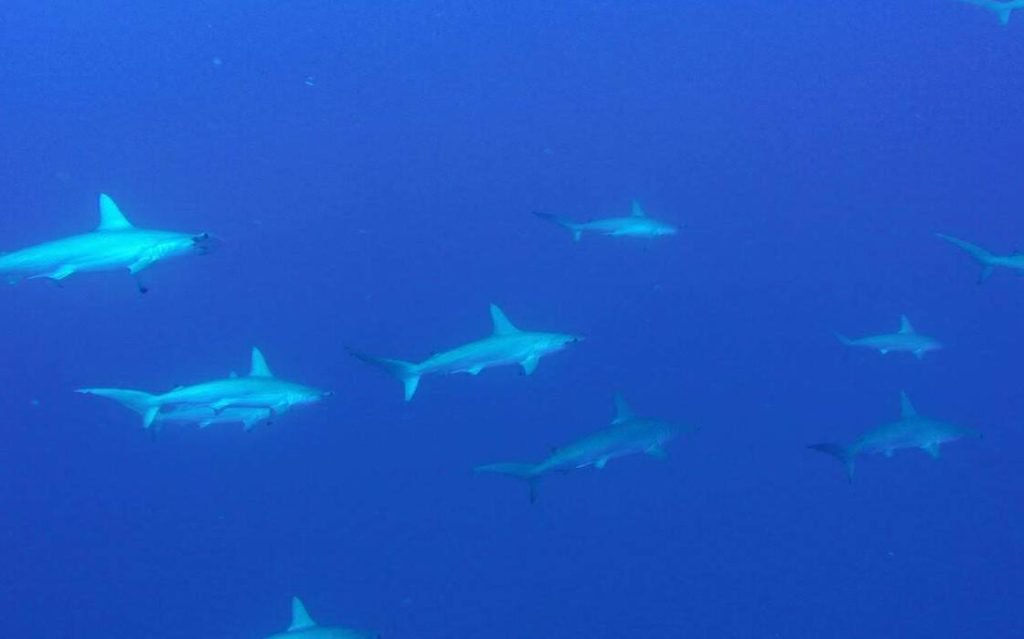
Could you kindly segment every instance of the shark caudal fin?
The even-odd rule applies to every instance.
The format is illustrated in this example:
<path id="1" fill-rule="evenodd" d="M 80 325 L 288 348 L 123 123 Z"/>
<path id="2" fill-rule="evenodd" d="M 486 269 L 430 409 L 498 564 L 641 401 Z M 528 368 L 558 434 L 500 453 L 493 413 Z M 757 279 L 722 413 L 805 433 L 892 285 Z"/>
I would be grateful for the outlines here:
<path id="1" fill-rule="evenodd" d="M 983 267 L 979 279 L 979 283 L 984 282 L 992 273 L 996 260 L 996 256 L 987 250 L 979 246 L 948 235 L 937 233 L 936 236 L 958 247 L 966 252 Z"/>
<path id="2" fill-rule="evenodd" d="M 528 482 L 530 503 L 535 503 L 537 499 L 536 481 L 542 473 L 537 464 L 510 462 L 512 463 L 500 463 L 477 466 L 474 470 L 480 472 L 499 474 L 525 480 Z"/>
<path id="3" fill-rule="evenodd" d="M 855 468 L 854 464 L 855 450 L 851 447 L 833 443 L 823 443 L 808 446 L 810 449 L 825 453 L 832 456 L 843 463 L 849 481 L 852 482 Z"/>
<path id="4" fill-rule="evenodd" d="M 572 232 L 573 240 L 578 242 L 581 238 L 582 234 L 582 229 L 579 224 L 565 218 L 548 213 L 539 211 L 533 211 L 534 215 L 540 218 L 554 223 Z"/>
<path id="5" fill-rule="evenodd" d="M 358 359 L 369 364 L 382 368 L 403 382 L 405 402 L 411 400 L 417 390 L 421 375 L 417 364 L 395 359 L 382 358 L 371 356 L 353 349 L 346 347 L 347 352 Z"/>
<path id="6" fill-rule="evenodd" d="M 143 415 L 143 427 L 148 428 L 152 425 L 160 409 L 159 399 L 151 394 L 140 391 L 108 388 L 82 388 L 75 391 L 79 393 L 93 395 L 111 399 Z"/>

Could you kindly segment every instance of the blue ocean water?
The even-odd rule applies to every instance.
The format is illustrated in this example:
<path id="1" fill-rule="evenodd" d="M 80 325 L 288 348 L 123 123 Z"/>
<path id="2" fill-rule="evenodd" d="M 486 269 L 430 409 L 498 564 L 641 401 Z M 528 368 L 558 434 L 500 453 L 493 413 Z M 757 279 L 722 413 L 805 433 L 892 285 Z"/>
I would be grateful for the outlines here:
<path id="1" fill-rule="evenodd" d="M 149 3 L 10 0 L 0 20 L 0 150 L 5 198 L 0 251 L 94 228 L 97 193 L 106 191 L 141 226 L 213 232 L 224 241 L 216 254 L 155 265 L 142 296 L 126 274 L 75 275 L 60 287 L 32 281 L 2 291 L 0 380 L 4 438 L 0 451 L 0 619 L 10 637 L 264 637 L 288 626 L 288 598 L 300 594 L 318 622 L 376 629 L 385 637 L 1024 637 L 1021 524 L 1024 398 L 1019 383 L 1022 280 L 1003 269 L 979 287 L 977 265 L 932 234 L 944 232 L 1008 253 L 1024 243 L 1023 15 L 1004 27 L 978 6 L 940 1 L 645 3 L 291 2 Z M 251 346 L 260 346 L 277 375 L 334 390 L 336 396 L 247 433 L 235 426 L 166 428 L 153 438 L 129 410 L 72 390 L 107 385 L 158 391 L 247 369 Z M 513 368 L 424 380 L 413 402 L 402 403 L 400 383 L 346 355 L 346 345 L 410 360 L 488 334 L 493 301 L 520 327 L 582 333 L 587 341 L 544 359 L 530 378 Z M 667 460 L 627 457 L 603 469 L 544 478 L 535 505 L 517 481 L 472 473 L 478 463 L 535 458 L 608 424 L 617 390 L 641 413 L 700 426 L 670 446 Z M 903 389 L 923 414 L 982 429 L 985 438 L 949 444 L 937 462 L 916 451 L 861 460 L 852 486 L 834 461 L 806 449 L 811 442 L 846 440 L 897 416 Z M 582 219 L 625 214 L 633 197 L 654 215 L 685 226 L 681 235 L 647 242 L 571 236 L 529 214 L 539 208 Z M 903 312 L 947 348 L 924 359 L 845 350 L 832 335 L 894 331 Z"/>

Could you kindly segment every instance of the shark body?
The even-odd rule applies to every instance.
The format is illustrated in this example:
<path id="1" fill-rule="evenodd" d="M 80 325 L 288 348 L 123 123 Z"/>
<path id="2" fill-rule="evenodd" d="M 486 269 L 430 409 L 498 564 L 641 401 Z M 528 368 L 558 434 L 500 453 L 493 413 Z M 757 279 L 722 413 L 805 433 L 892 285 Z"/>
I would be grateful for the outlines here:
<path id="1" fill-rule="evenodd" d="M 1009 24 L 1013 11 L 1019 9 L 1024 9 L 1024 0 L 960 0 L 963 2 L 984 8 L 995 13 L 1001 25 L 1005 26 Z"/>
<path id="2" fill-rule="evenodd" d="M 288 629 L 283 632 L 273 634 L 265 639 L 378 639 L 378 635 L 372 632 L 339 627 L 320 626 L 310 616 L 301 600 L 297 597 L 292 597 L 292 620 Z"/>
<path id="3" fill-rule="evenodd" d="M 881 454 L 890 458 L 896 450 L 907 449 L 922 449 L 935 459 L 939 457 L 941 445 L 967 437 L 981 437 L 977 431 L 925 417 L 920 416 L 905 393 L 900 392 L 901 414 L 899 420 L 882 425 L 863 434 L 854 442 L 848 445 L 829 443 L 810 445 L 811 449 L 831 455 L 844 464 L 849 481 L 853 479 L 855 458 L 862 455 Z"/>
<path id="4" fill-rule="evenodd" d="M 99 198 L 100 224 L 94 231 L 50 241 L 0 255 L 0 275 L 10 280 L 47 278 L 56 281 L 62 281 L 75 273 L 126 270 L 134 276 L 156 262 L 175 257 L 196 253 L 202 254 L 213 248 L 214 241 L 208 233 L 193 234 L 137 228 L 128 221 L 113 200 L 104 193 Z"/>
<path id="5" fill-rule="evenodd" d="M 1014 253 L 1006 255 L 996 255 L 977 245 L 943 234 L 935 234 L 940 238 L 967 252 L 982 268 L 978 281 L 980 283 L 988 279 L 996 267 L 1002 267 L 1012 269 L 1024 274 L 1024 253 Z"/>
<path id="6" fill-rule="evenodd" d="M 636 416 L 620 394 L 615 396 L 616 415 L 609 427 L 553 451 L 551 455 L 537 463 L 501 463 L 478 466 L 475 470 L 506 475 L 529 481 L 531 502 L 536 500 L 535 482 L 538 478 L 551 472 L 561 472 L 587 468 L 603 469 L 610 460 L 630 455 L 645 454 L 660 458 L 665 456 L 665 445 L 682 433 L 693 428 L 685 426 Z"/>
<path id="7" fill-rule="evenodd" d="M 920 359 L 928 352 L 941 349 L 942 345 L 937 340 L 920 334 L 916 332 L 906 316 L 901 317 L 900 329 L 895 333 L 870 336 L 855 339 L 851 339 L 837 333 L 837 337 L 844 345 L 872 349 L 884 354 L 891 352 L 908 352 Z"/>
<path id="8" fill-rule="evenodd" d="M 490 311 L 494 330 L 490 336 L 436 354 L 419 363 L 370 356 L 348 348 L 351 354 L 361 360 L 383 368 L 403 382 L 405 400 L 409 401 L 414 395 L 422 376 L 432 374 L 468 373 L 475 376 L 487 368 L 505 365 L 520 365 L 526 375 L 532 374 L 543 356 L 564 349 L 567 345 L 580 341 L 582 337 L 560 333 L 523 331 L 513 325 L 498 306 L 491 304 Z"/>
<path id="9" fill-rule="evenodd" d="M 574 221 L 547 213 L 535 211 L 536 216 L 562 226 L 571 232 L 574 240 L 578 242 L 585 231 L 603 235 L 617 237 L 651 238 L 677 234 L 678 230 L 674 225 L 649 217 L 637 201 L 633 201 L 631 207 L 631 215 L 628 217 L 610 218 L 581 222 Z"/>
<path id="10" fill-rule="evenodd" d="M 166 393 L 157 395 L 135 390 L 108 388 L 82 388 L 76 392 L 104 397 L 120 402 L 143 415 L 143 427 L 148 428 L 157 422 L 192 422 L 204 427 L 219 423 L 242 422 L 248 431 L 257 423 L 283 414 L 294 406 L 318 402 L 331 393 L 300 384 L 279 379 L 272 374 L 260 350 L 253 347 L 250 375 L 244 377 L 235 376 L 177 388 Z"/>

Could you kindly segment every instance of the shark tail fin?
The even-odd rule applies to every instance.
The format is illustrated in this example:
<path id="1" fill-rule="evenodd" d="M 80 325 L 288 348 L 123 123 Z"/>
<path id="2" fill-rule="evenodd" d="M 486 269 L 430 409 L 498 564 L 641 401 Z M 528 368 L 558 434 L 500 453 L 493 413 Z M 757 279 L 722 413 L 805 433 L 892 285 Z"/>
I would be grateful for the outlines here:
<path id="1" fill-rule="evenodd" d="M 834 443 L 822 443 L 808 446 L 810 449 L 825 453 L 832 456 L 843 463 L 849 481 L 852 482 L 855 468 L 854 463 L 855 455 L 855 451 L 852 447 Z"/>
<path id="2" fill-rule="evenodd" d="M 76 391 L 80 393 L 104 397 L 115 401 L 143 415 L 143 428 L 151 427 L 160 409 L 160 405 L 156 396 L 145 392 L 133 390 L 108 388 L 83 388 Z"/>
<path id="3" fill-rule="evenodd" d="M 582 234 L 582 229 L 579 224 L 565 218 L 548 213 L 539 211 L 534 211 L 533 214 L 540 218 L 554 223 L 572 232 L 573 240 L 578 242 L 581 238 Z"/>
<path id="4" fill-rule="evenodd" d="M 414 363 L 401 360 L 375 357 L 346 347 L 347 352 L 360 360 L 375 366 L 382 368 L 403 382 L 405 402 L 411 400 L 417 390 L 421 375 L 418 366 Z"/>
<path id="5" fill-rule="evenodd" d="M 510 463 L 500 463 L 477 466 L 474 470 L 477 472 L 485 472 L 499 474 L 525 480 L 528 482 L 530 503 L 535 503 L 537 499 L 536 483 L 541 473 L 536 464 L 512 462 Z"/>
<path id="6" fill-rule="evenodd" d="M 935 235 L 940 238 L 967 252 L 970 256 L 982 266 L 982 271 L 979 277 L 979 283 L 985 281 L 992 273 L 995 262 L 996 256 L 987 250 L 977 245 L 946 235 L 940 233 Z"/>

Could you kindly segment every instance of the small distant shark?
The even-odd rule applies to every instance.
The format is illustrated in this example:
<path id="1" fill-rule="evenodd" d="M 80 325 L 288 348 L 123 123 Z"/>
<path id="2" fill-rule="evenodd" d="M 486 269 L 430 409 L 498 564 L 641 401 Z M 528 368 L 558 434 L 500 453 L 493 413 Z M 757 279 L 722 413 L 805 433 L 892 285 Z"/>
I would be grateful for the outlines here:
<path id="1" fill-rule="evenodd" d="M 319 626 L 310 616 L 301 600 L 297 597 L 292 597 L 292 623 L 286 631 L 271 635 L 266 639 L 380 639 L 376 633 L 339 627 Z"/>
<path id="2" fill-rule="evenodd" d="M 247 431 L 258 423 L 281 415 L 294 406 L 313 403 L 331 395 L 331 393 L 274 377 L 259 349 L 253 347 L 250 374 L 245 377 L 235 376 L 177 388 L 159 396 L 135 390 L 107 388 L 82 388 L 76 392 L 105 397 L 119 402 L 143 415 L 143 427 L 148 428 L 156 422 L 190 421 L 204 428 L 216 423 L 241 422 Z"/>
<path id="3" fill-rule="evenodd" d="M 898 333 L 869 336 L 857 339 L 851 339 L 841 334 L 836 333 L 837 338 L 846 346 L 864 347 L 876 350 L 883 354 L 891 352 L 909 352 L 920 360 L 927 352 L 941 349 L 942 345 L 932 338 L 917 333 L 907 318 L 904 314 L 901 318 L 901 325 Z"/>
<path id="4" fill-rule="evenodd" d="M 995 13 L 1001 25 L 1008 26 L 1013 10 L 1024 8 L 1024 0 L 960 0 L 963 2 L 985 8 Z"/>
<path id="5" fill-rule="evenodd" d="M 569 230 L 572 234 L 573 240 L 578 242 L 584 232 L 593 232 L 597 234 L 618 237 L 650 238 L 677 234 L 678 230 L 676 226 L 649 217 L 638 202 L 634 200 L 632 204 L 631 217 L 626 217 L 602 219 L 585 222 L 577 222 L 547 213 L 534 210 L 534 215 L 557 224 Z"/>
<path id="6" fill-rule="evenodd" d="M 852 444 L 848 445 L 829 443 L 811 445 L 809 448 L 831 455 L 844 464 L 848 478 L 852 482 L 854 471 L 854 461 L 857 456 L 869 454 L 882 454 L 889 458 L 896 450 L 916 448 L 922 449 L 934 458 L 938 458 L 940 445 L 967 437 L 982 437 L 977 431 L 919 416 L 906 394 L 901 391 L 901 416 L 899 420 L 876 428 L 865 433 Z"/>
<path id="7" fill-rule="evenodd" d="M 1015 253 L 1007 255 L 996 255 L 981 247 L 954 237 L 938 233 L 936 236 L 960 248 L 965 251 L 983 267 L 977 283 L 982 283 L 990 277 L 995 267 L 1004 267 L 1019 271 L 1024 275 L 1024 253 Z"/>
<path id="8" fill-rule="evenodd" d="M 610 427 L 560 448 L 556 448 L 550 456 L 537 463 L 498 463 L 479 466 L 474 469 L 478 472 L 497 473 L 527 480 L 530 485 L 530 502 L 536 501 L 535 481 L 542 475 L 555 471 L 568 471 L 590 467 L 602 470 L 611 459 L 635 454 L 645 454 L 660 458 L 666 457 L 664 446 L 680 434 L 693 428 L 667 422 L 637 417 L 621 395 L 615 395 L 616 415 Z"/>
<path id="9" fill-rule="evenodd" d="M 513 325 L 498 306 L 490 304 L 490 312 L 493 324 L 493 335 L 434 355 L 419 363 L 374 357 L 349 348 L 348 352 L 358 359 L 385 369 L 404 383 L 404 398 L 407 402 L 415 395 L 421 376 L 431 374 L 468 373 L 475 376 L 487 368 L 512 364 L 520 365 L 526 375 L 533 374 L 542 356 L 562 350 L 568 345 L 583 340 L 580 336 L 559 333 L 522 331 Z"/>
<path id="10" fill-rule="evenodd" d="M 215 242 L 208 233 L 193 234 L 141 229 L 134 226 L 127 220 L 113 200 L 105 193 L 99 196 L 100 224 L 93 232 L 58 239 L 0 255 L 0 276 L 14 282 L 20 279 L 35 279 L 46 278 L 59 282 L 76 273 L 127 269 L 132 275 L 136 275 L 155 262 L 194 253 L 204 254 L 214 248 Z M 139 283 L 140 291 L 146 292 L 146 288 Z"/>

